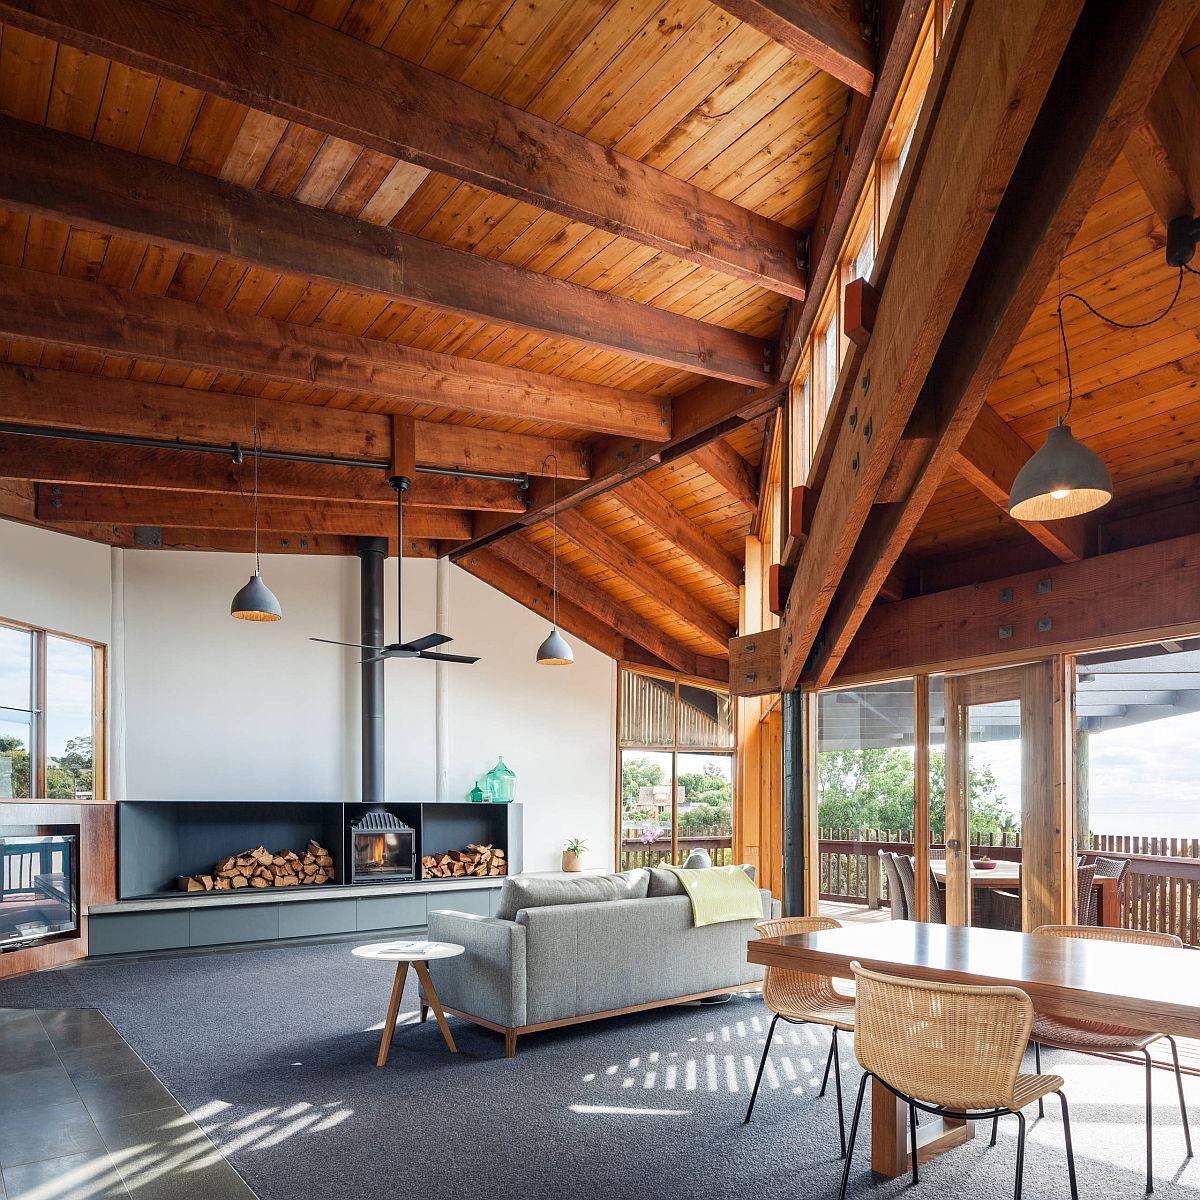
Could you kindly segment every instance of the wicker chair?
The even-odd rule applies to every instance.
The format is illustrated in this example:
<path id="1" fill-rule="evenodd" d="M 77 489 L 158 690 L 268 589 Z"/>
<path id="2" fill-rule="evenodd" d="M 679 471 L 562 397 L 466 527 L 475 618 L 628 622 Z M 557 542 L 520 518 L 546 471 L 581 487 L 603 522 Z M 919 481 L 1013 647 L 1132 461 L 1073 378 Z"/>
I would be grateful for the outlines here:
<path id="1" fill-rule="evenodd" d="M 896 854 L 896 864 L 904 894 L 906 907 L 909 920 L 917 920 L 919 911 L 916 901 L 914 859 L 906 855 Z"/>
<path id="2" fill-rule="evenodd" d="M 896 855 L 892 852 L 881 849 L 877 852 L 882 863 L 887 878 L 891 920 L 902 920 L 909 919 L 910 915 L 907 908 L 902 883 L 896 864 Z"/>
<path id="3" fill-rule="evenodd" d="M 824 1096 L 832 1067 L 838 1111 L 839 1137 L 843 1157 L 846 1147 L 838 1043 L 838 1030 L 854 1031 L 855 997 L 837 991 L 831 978 L 768 965 L 764 973 L 763 1000 L 774 1013 L 744 1120 L 750 1122 L 777 1023 L 781 1018 L 789 1023 L 826 1025 L 831 1028 L 831 1044 L 819 1095 Z M 841 928 L 841 923 L 831 918 L 813 917 L 792 917 L 758 923 L 755 928 L 761 937 L 775 937 Z"/>
<path id="4" fill-rule="evenodd" d="M 1067 1103 L 1061 1077 L 1020 1072 L 1034 1016 L 1032 1002 L 1024 992 L 1014 987 L 969 986 L 910 980 L 869 971 L 853 963 L 856 985 L 856 1055 L 864 1070 L 858 1091 L 841 1188 L 841 1200 L 845 1200 L 850 1167 L 867 1081 L 874 1078 L 908 1106 L 913 1184 L 918 1182 L 916 1110 L 960 1120 L 993 1119 L 992 1145 L 995 1139 L 999 1115 L 1016 1115 L 1018 1126 L 1015 1198 L 1021 1200 L 1026 1124 L 1022 1109 L 1050 1093 L 1057 1094 L 1061 1103 L 1072 1200 L 1078 1196 Z"/>
<path id="5" fill-rule="evenodd" d="M 1153 1063 L 1148 1047 L 1165 1037 L 1171 1048 L 1188 1159 L 1193 1156 L 1189 1122 L 1176 1042 L 1172 1036 L 1087 1021 L 1073 1021 L 1038 1013 L 1035 1017 L 1032 1034 L 1036 1065 L 1039 1070 L 1042 1046 L 1104 1056 L 1116 1053 L 1143 1053 L 1145 1062 L 1146 1116 L 1146 1193 L 1153 1193 L 1153 1116 L 1152 1101 Z M 1176 935 L 1121 928 L 1046 925 L 1034 930 L 1035 935 L 1053 937 L 1101 940 L 1135 944 L 1182 948 L 1184 944 Z"/>

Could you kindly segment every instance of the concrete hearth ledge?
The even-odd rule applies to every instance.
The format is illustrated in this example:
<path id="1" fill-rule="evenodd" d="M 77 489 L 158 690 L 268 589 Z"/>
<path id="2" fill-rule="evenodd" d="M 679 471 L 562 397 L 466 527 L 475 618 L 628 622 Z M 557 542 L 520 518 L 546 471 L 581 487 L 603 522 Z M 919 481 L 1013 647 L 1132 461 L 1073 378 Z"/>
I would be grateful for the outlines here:
<path id="1" fill-rule="evenodd" d="M 355 899 L 421 893 L 436 894 L 467 890 L 496 889 L 502 885 L 504 877 L 464 877 L 450 880 L 424 880 L 384 884 L 350 884 L 295 888 L 277 888 L 180 894 L 128 899 L 110 903 L 87 906 L 88 915 L 123 914 L 141 911 L 156 911 L 201 908 L 207 906 L 273 904 L 284 902 L 317 902 L 336 899 Z"/>

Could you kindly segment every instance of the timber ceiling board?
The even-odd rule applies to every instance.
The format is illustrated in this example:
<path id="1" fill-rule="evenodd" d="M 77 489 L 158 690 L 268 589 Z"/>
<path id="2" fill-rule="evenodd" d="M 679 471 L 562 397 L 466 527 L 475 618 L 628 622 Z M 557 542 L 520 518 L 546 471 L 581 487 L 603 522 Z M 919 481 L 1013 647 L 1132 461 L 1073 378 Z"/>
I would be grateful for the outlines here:
<path id="1" fill-rule="evenodd" d="M 845 107 L 845 88 L 704 0 L 528 5 L 442 1 L 420 4 L 288 4 L 312 18 L 538 115 L 779 222 L 803 229 L 815 211 Z M 404 164 L 380 154 L 7 26 L 0 30 L 0 112 L 314 205 L 696 319 L 765 337 L 777 329 L 785 301 L 756 287 L 517 201 Z M 5 261 L 263 315 L 660 395 L 677 395 L 695 383 L 695 376 L 558 338 L 531 334 L 246 268 L 200 255 L 149 250 L 143 245 L 33 218 L 9 217 L 0 228 L 0 254 Z"/>
<path id="2" fill-rule="evenodd" d="M 1070 420 L 1074 432 L 1105 459 L 1113 476 L 1117 505 L 1164 498 L 1194 487 L 1200 474 L 1200 280 L 1187 273 L 1180 301 L 1167 319 L 1144 330 L 1115 330 L 1093 317 L 1077 302 L 1068 302 L 1066 317 L 1076 395 Z M 1062 291 L 1077 290 L 1102 311 L 1126 322 L 1144 321 L 1165 309 L 1175 290 L 1177 274 L 1163 263 L 1164 230 L 1127 163 L 1121 158 L 1115 167 L 1062 261 Z M 1032 447 L 1039 447 L 1056 420 L 1062 395 L 1061 360 L 1055 317 L 1060 285 L 1057 277 L 1036 308 L 990 394 L 989 402 Z M 909 553 L 926 559 L 1004 542 L 1012 537 L 1013 522 L 954 473 L 947 475 L 909 543 Z M 1193 71 L 1200 67 L 1200 47 L 1188 53 Z"/>

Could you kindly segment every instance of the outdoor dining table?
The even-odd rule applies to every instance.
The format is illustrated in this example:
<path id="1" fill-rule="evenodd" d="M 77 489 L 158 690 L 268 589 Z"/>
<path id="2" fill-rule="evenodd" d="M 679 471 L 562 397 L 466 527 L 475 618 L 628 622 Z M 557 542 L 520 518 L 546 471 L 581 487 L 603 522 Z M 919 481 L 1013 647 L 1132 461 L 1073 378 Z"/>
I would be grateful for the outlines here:
<path id="1" fill-rule="evenodd" d="M 1029 935 L 998 930 L 892 920 L 748 942 L 748 962 L 847 979 L 853 978 L 852 964 L 904 977 L 953 983 L 1018 986 L 1028 994 L 1039 1011 L 1052 1015 L 1111 1023 L 1150 1032 L 1200 1038 L 1200 954 L 1183 954 L 1172 948 Z M 875 1080 L 872 1085 L 872 1168 L 880 1175 L 893 1178 L 910 1170 L 906 1107 Z M 973 1138 L 973 1123 L 944 1119 L 923 1122 L 918 1130 L 918 1161 L 923 1162 Z"/>
<path id="2" fill-rule="evenodd" d="M 972 863 L 970 870 L 970 879 L 972 887 L 995 889 L 1010 889 L 1019 887 L 1021 863 L 1004 860 L 996 860 L 996 865 L 991 868 L 981 868 Z M 943 859 L 930 860 L 931 874 L 940 885 L 945 886 L 947 878 L 947 862 Z"/>

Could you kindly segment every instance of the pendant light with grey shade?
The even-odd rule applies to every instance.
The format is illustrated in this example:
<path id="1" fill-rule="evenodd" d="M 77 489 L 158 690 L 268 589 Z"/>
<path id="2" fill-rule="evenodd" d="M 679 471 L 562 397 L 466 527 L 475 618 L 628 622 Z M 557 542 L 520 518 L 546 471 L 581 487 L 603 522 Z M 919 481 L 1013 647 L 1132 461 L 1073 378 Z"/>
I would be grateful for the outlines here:
<path id="1" fill-rule="evenodd" d="M 557 545 L 557 507 L 558 463 L 556 455 L 550 454 L 544 461 L 544 466 L 553 461 L 552 505 L 551 510 L 552 540 L 552 629 L 538 649 L 536 662 L 540 665 L 571 665 L 574 661 L 573 650 L 558 629 Z"/>
<path id="2" fill-rule="evenodd" d="M 231 603 L 231 615 L 238 619 L 262 622 L 274 622 L 282 619 L 281 604 L 262 579 L 259 545 L 259 444 L 256 402 L 253 417 L 254 467 L 254 542 L 255 570 L 249 580 L 236 594 Z"/>
<path id="3" fill-rule="evenodd" d="M 1010 491 L 1008 512 L 1016 520 L 1042 522 L 1079 516 L 1103 507 L 1113 498 L 1113 483 L 1107 466 L 1097 453 L 1075 438 L 1068 423 L 1074 398 L 1069 346 L 1063 312 L 1066 301 L 1074 299 L 1104 323 L 1120 329 L 1139 329 L 1154 325 L 1170 313 L 1180 297 L 1186 264 L 1178 264 L 1178 278 L 1173 296 L 1163 311 L 1146 321 L 1125 323 L 1104 315 L 1079 293 L 1069 292 L 1060 297 L 1056 313 L 1067 391 L 1066 402 L 1055 427 L 1050 429 L 1041 448 L 1029 458 L 1017 474 Z"/>

